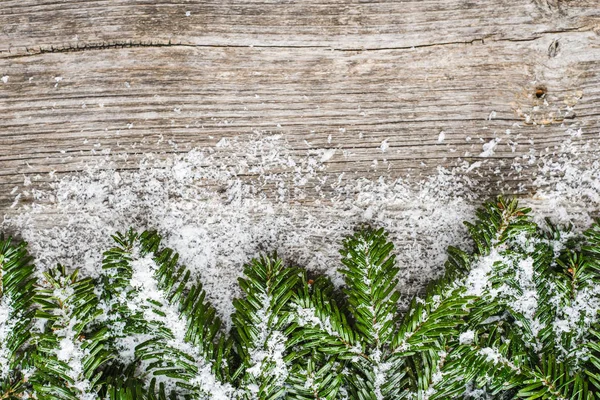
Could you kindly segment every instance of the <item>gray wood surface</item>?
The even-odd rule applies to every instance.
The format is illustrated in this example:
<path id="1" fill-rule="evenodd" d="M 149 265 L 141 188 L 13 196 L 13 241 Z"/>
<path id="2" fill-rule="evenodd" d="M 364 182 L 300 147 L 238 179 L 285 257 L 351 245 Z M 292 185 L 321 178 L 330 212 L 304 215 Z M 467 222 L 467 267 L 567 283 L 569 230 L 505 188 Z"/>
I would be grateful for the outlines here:
<path id="1" fill-rule="evenodd" d="M 34 187 L 43 187 L 53 176 L 80 170 L 109 148 L 117 168 L 135 168 L 142 152 L 167 154 L 216 144 L 221 138 L 248 134 L 256 130 L 281 134 L 297 152 L 305 152 L 309 146 L 338 149 L 323 174 L 356 173 L 351 176 L 422 177 L 439 167 L 483 160 L 485 167 L 469 172 L 486 193 L 527 191 L 534 177 L 529 171 L 507 178 L 511 162 L 533 150 L 553 149 L 569 137 L 569 129 L 582 132 L 575 140 L 592 143 L 600 133 L 600 2 L 596 0 L 520 0 L 316 1 L 250 0 L 246 1 L 124 0 L 3 0 L 0 6 L 0 178 L 0 215 L 11 213 L 14 196 L 11 192 L 29 176 Z M 386 168 L 373 168 L 373 158 L 381 158 L 380 144 L 387 139 Z M 493 154 L 486 158 L 481 145 L 495 138 L 501 139 Z"/>

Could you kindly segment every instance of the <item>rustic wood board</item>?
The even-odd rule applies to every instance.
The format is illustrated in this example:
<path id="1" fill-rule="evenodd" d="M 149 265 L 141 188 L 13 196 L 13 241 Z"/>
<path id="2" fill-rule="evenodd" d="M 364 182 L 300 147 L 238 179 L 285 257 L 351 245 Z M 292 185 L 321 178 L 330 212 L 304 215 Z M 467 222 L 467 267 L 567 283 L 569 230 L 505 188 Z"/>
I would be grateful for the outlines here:
<path id="1" fill-rule="evenodd" d="M 484 159 L 488 173 L 472 170 L 473 178 L 483 181 L 480 191 L 513 193 L 530 187 L 533 177 L 526 172 L 496 184 L 502 171 L 509 171 L 511 162 L 536 150 L 557 148 L 573 130 L 581 130 L 576 140 L 592 143 L 600 131 L 600 3 L 596 0 L 492 0 L 481 2 L 458 0 L 403 1 L 206 1 L 96 1 L 4 0 L 1 6 L 0 81 L 0 216 L 12 212 L 15 188 L 28 176 L 36 187 L 43 187 L 53 176 L 80 170 L 110 149 L 116 168 L 135 168 L 142 152 L 165 154 L 213 145 L 222 139 L 258 130 L 282 135 L 298 153 L 311 147 L 338 148 L 323 174 L 351 173 L 355 176 L 422 177 L 439 167 Z M 496 138 L 502 138 L 493 155 L 482 157 L 482 144 Z M 385 168 L 372 166 L 375 158 L 386 158 Z M 383 156 L 379 146 L 386 139 L 390 147 Z M 446 140 L 438 141 L 443 130 Z"/>

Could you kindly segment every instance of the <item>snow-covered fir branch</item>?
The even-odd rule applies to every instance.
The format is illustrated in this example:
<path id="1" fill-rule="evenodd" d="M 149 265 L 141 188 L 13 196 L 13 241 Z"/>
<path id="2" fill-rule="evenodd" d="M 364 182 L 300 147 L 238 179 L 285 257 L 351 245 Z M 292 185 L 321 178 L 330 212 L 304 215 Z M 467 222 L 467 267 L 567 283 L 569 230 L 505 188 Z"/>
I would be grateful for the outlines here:
<path id="1" fill-rule="evenodd" d="M 499 198 L 478 211 L 476 221 L 467 224 L 474 245 L 472 249 L 449 248 L 445 273 L 412 299 L 406 310 L 399 307 L 401 294 L 397 289 L 402 264 L 384 230 L 363 226 L 342 242 L 340 274 L 345 284 L 297 267 L 289 267 L 276 253 L 249 261 L 240 280 L 241 296 L 233 302 L 232 329 L 228 334 L 197 277 L 181 262 L 178 253 L 163 245 L 157 232 L 115 234 L 115 245 L 104 253 L 102 275 L 80 278 L 78 270 L 60 266 L 42 272 L 39 282 L 24 246 L 9 245 L 0 239 L 1 296 L 0 301 L 0 386 L 7 399 L 29 398 L 70 400 L 184 398 L 231 400 L 262 399 L 357 399 L 384 400 L 401 398 L 431 400 L 504 397 L 569 399 L 578 394 L 590 399 L 600 394 L 600 323 L 597 316 L 600 309 L 600 227 L 596 224 L 582 236 L 536 225 L 516 201 Z"/>

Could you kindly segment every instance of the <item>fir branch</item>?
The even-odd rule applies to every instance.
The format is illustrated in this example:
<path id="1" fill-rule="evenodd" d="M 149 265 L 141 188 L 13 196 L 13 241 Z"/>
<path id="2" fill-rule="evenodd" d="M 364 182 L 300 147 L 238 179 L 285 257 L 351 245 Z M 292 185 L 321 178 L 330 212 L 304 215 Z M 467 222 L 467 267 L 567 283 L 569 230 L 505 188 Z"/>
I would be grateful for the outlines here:
<path id="1" fill-rule="evenodd" d="M 459 345 L 449 356 L 453 360 L 444 371 L 445 379 L 438 385 L 443 396 L 460 396 L 463 378 L 473 379 L 475 386 L 489 391 L 493 394 L 513 392 L 518 398 L 542 398 L 569 399 L 589 393 L 581 365 L 590 356 L 586 350 L 589 339 L 588 327 L 597 319 L 596 292 L 598 287 L 595 272 L 590 272 L 589 261 L 578 249 L 580 240 L 550 224 L 550 232 L 534 229 L 535 225 L 522 218 L 509 235 L 502 235 L 507 239 L 495 241 L 479 240 L 487 254 L 494 257 L 485 270 L 488 282 L 476 290 L 481 297 L 469 319 L 469 329 L 475 329 L 474 336 L 494 338 L 490 345 Z M 492 360 L 496 365 L 492 374 L 488 373 L 483 380 L 479 374 Z M 472 229 L 472 232 L 490 238 L 490 229 Z M 494 214 L 494 205 L 486 207 L 487 218 Z M 492 227 L 512 226 L 508 224 L 492 223 Z M 475 265 L 481 273 L 481 256 Z M 485 219 L 477 224 L 485 226 Z"/>
<path id="2" fill-rule="evenodd" d="M 431 348 L 407 357 L 405 364 L 405 368 L 408 378 L 405 383 L 403 392 L 398 390 L 396 396 L 391 398 L 423 399 L 425 400 L 430 398 L 436 394 L 435 386 L 443 377 L 442 370 L 445 365 L 447 355 L 444 344 L 440 344 L 439 349 Z"/>
<path id="3" fill-rule="evenodd" d="M 37 317 L 46 321 L 45 330 L 36 338 L 37 352 L 33 355 L 37 369 L 31 379 L 37 398 L 43 399 L 86 400 L 95 400 L 100 388 L 101 368 L 112 356 L 105 346 L 107 337 L 107 328 L 93 329 L 94 324 L 102 312 L 98 307 L 98 300 L 94 292 L 95 282 L 90 278 L 78 279 L 78 269 L 69 274 L 64 266 L 60 265 L 44 274 L 45 280 L 44 285 L 37 291 L 36 302 L 41 306 Z"/>
<path id="4" fill-rule="evenodd" d="M 408 355 L 420 351 L 438 349 L 440 341 L 444 336 L 456 336 L 459 332 L 456 328 L 465 323 L 464 317 L 469 316 L 469 311 L 473 306 L 475 297 L 465 295 L 464 287 L 455 287 L 452 282 L 442 279 L 431 284 L 424 299 L 414 298 L 411 305 L 394 337 L 391 345 L 394 352 L 399 355 Z"/>
<path id="5" fill-rule="evenodd" d="M 28 359 L 29 343 L 35 310 L 33 302 L 36 280 L 33 276 L 34 267 L 31 256 L 27 253 L 25 241 L 14 245 L 10 238 L 6 239 L 0 234 L 0 388 L 4 399 L 17 399 L 27 388 L 26 382 L 28 374 L 32 373 L 32 367 Z"/>
<path id="6" fill-rule="evenodd" d="M 288 347 L 294 347 L 290 356 L 295 365 L 287 382 L 292 386 L 291 392 L 302 398 L 326 399 L 333 398 L 340 391 L 344 379 L 341 374 L 348 360 L 355 360 L 359 357 L 368 359 L 364 347 L 351 327 L 344 312 L 339 308 L 334 296 L 334 287 L 329 279 L 321 276 L 309 281 L 304 276 L 302 288 L 295 294 L 291 306 L 293 322 L 286 332 L 291 338 L 288 343 Z M 304 361 L 308 355 L 308 361 Z"/>
<path id="7" fill-rule="evenodd" d="M 256 398 L 265 399 L 274 399 L 283 396 L 286 390 L 284 384 L 289 375 L 288 361 L 285 354 L 289 346 L 285 332 L 293 320 L 288 305 L 300 282 L 302 273 L 298 268 L 284 267 L 282 261 L 276 255 L 272 257 L 264 257 L 252 260 L 244 269 L 245 278 L 239 278 L 240 286 L 245 294 L 244 298 L 235 300 L 234 304 L 236 311 L 232 317 L 235 328 L 235 336 L 236 348 L 241 360 L 241 365 L 234 375 L 240 379 L 240 391 L 239 398 L 246 399 Z"/>
<path id="8" fill-rule="evenodd" d="M 511 326 L 516 318 L 517 322 L 510 334 L 514 341 L 500 344 L 489 340 L 500 337 L 497 330 L 498 326 L 506 326 L 507 311 L 530 312 L 529 304 L 520 304 L 518 300 L 523 298 L 525 289 L 535 292 L 535 284 L 532 280 L 533 266 L 529 259 L 525 264 L 529 254 L 525 250 L 527 239 L 536 233 L 538 227 L 528 219 L 529 209 L 519 207 L 515 200 L 506 200 L 500 197 L 496 201 L 487 203 L 478 211 L 476 223 L 466 223 L 476 248 L 472 255 L 456 248 L 449 249 L 449 258 L 446 264 L 448 284 L 455 288 L 455 293 L 449 297 L 455 302 L 456 296 L 470 298 L 464 308 L 473 310 L 463 315 L 468 318 L 460 336 L 453 334 L 446 336 L 450 341 L 449 361 L 442 370 L 443 379 L 438 380 L 435 386 L 435 394 L 432 398 L 448 398 L 463 395 L 465 383 L 471 382 L 476 388 L 491 387 L 476 373 L 482 368 L 491 368 L 500 358 L 506 361 L 494 366 L 497 371 L 504 371 L 499 375 L 493 375 L 495 380 L 492 384 L 494 391 L 511 389 L 510 385 L 504 385 L 503 379 L 507 373 L 515 374 L 513 365 L 520 365 L 523 332 L 530 332 L 528 338 L 532 337 L 529 323 L 533 315 L 528 315 L 529 319 L 517 312 L 509 313 Z M 486 345 L 465 345 L 461 343 L 461 338 L 477 335 L 478 331 L 482 338 L 490 337 Z M 529 287 L 520 285 L 523 276 L 528 279 Z M 520 361 L 516 364 L 510 358 L 513 354 Z M 424 304 L 431 305 L 432 299 Z M 532 294 L 527 292 L 526 300 Z"/>
<path id="9" fill-rule="evenodd" d="M 148 372 L 160 381 L 166 379 L 175 381 L 177 385 L 194 396 L 217 398 L 227 398 L 233 389 L 226 383 L 229 353 L 229 347 L 220 330 L 221 323 L 214 309 L 205 299 L 205 293 L 199 283 L 194 283 L 187 268 L 178 264 L 178 255 L 170 249 L 160 247 L 160 237 L 154 232 L 145 232 L 140 235 L 130 230 L 127 235 L 118 234 L 114 236 L 117 246 L 105 253 L 104 268 L 107 272 L 105 281 L 110 320 L 123 322 L 118 330 L 112 332 L 113 339 L 125 338 L 129 341 L 133 337 L 135 345 L 135 359 L 143 362 Z"/>
<path id="10" fill-rule="evenodd" d="M 387 234 L 383 229 L 375 230 L 366 227 L 343 241 L 343 249 L 340 251 L 345 268 L 338 271 L 345 275 L 346 285 L 345 292 L 348 296 L 349 308 L 356 325 L 356 331 L 366 343 L 371 343 L 376 349 L 381 349 L 382 345 L 391 339 L 394 327 L 394 317 L 397 311 L 397 302 L 400 297 L 400 293 L 394 289 L 398 282 L 397 275 L 400 269 L 395 266 L 395 255 L 392 254 L 393 244 L 387 241 Z"/>
<path id="11" fill-rule="evenodd" d="M 356 373 L 349 376 L 350 390 L 351 396 L 379 399 L 387 398 L 396 390 L 388 383 L 403 379 L 404 373 L 401 369 L 402 360 L 391 356 L 390 345 L 399 316 L 397 306 L 400 295 L 396 288 L 399 269 L 395 264 L 395 256 L 392 252 L 394 247 L 387 239 L 387 233 L 382 229 L 375 230 L 367 227 L 360 230 L 342 242 L 342 264 L 347 268 L 338 270 L 345 276 L 346 286 L 344 292 L 348 297 L 348 311 L 352 317 L 356 336 L 361 342 L 360 348 L 365 349 L 366 356 L 352 358 L 353 369 Z"/>
<path id="12" fill-rule="evenodd" d="M 491 251 L 504 243 L 508 240 L 519 236 L 525 233 L 532 233 L 536 231 L 537 226 L 531 222 L 528 215 L 532 209 L 519 207 L 517 199 L 512 199 L 508 200 L 499 195 L 495 202 L 486 202 L 476 213 L 477 220 L 474 224 L 467 222 L 464 222 L 471 235 L 476 247 L 473 253 L 475 257 L 488 255 Z"/>
<path id="13" fill-rule="evenodd" d="M 516 201 L 499 198 L 478 210 L 476 222 L 466 224 L 476 246 L 473 252 L 450 248 L 444 277 L 431 283 L 423 296 L 414 299 L 405 315 L 398 313 L 397 273 L 393 248 L 384 231 L 364 227 L 343 242 L 342 261 L 346 287 L 339 291 L 324 276 L 308 280 L 303 270 L 285 267 L 277 256 L 257 258 L 246 266 L 240 284 L 245 296 L 235 301 L 232 335 L 226 335 L 202 287 L 173 250 L 161 247 L 161 238 L 154 232 L 115 234 L 116 247 L 104 253 L 102 284 L 59 266 L 44 273 L 45 281 L 37 286 L 24 244 L 16 245 L 0 239 L 0 350 L 5 374 L 0 376 L 1 399 L 127 400 L 224 399 L 312 399 L 409 400 L 542 398 L 590 400 L 600 396 L 600 284 L 600 229 L 598 221 L 583 236 L 556 225 L 542 230 L 528 218 L 529 209 L 519 207 Z"/>
<path id="14" fill-rule="evenodd" d="M 290 346 L 299 345 L 303 348 L 310 349 L 316 347 L 321 354 L 334 355 L 342 359 L 353 359 L 358 356 L 368 358 L 364 351 L 363 344 L 352 329 L 345 314 L 339 307 L 334 297 L 334 287 L 330 280 L 324 277 L 318 277 L 308 283 L 305 278 L 302 288 L 294 297 L 292 301 L 292 312 L 294 323 L 290 330 L 292 337 L 289 343 Z M 298 357 L 303 357 L 301 352 Z"/>
<path id="15" fill-rule="evenodd" d="M 482 328 L 478 331 L 467 331 L 462 334 L 457 345 L 448 356 L 446 364 L 442 370 L 442 378 L 437 381 L 431 400 L 453 399 L 462 398 L 467 384 L 471 383 L 475 388 L 484 388 L 486 392 L 496 395 L 501 392 L 522 385 L 528 376 L 523 374 L 523 370 L 526 366 L 526 361 L 523 357 L 524 353 L 520 341 L 506 340 L 504 334 L 504 328 L 507 324 L 503 321 L 497 321 L 486 328 Z"/>
<path id="16" fill-rule="evenodd" d="M 288 378 L 289 390 L 289 396 L 299 400 L 307 400 L 311 399 L 318 400 L 331 400 L 338 399 L 341 391 L 344 380 L 342 375 L 344 364 L 337 361 L 335 357 L 331 357 L 327 362 L 318 362 L 319 358 L 317 354 L 311 354 L 306 363 L 297 363 L 291 370 Z"/>

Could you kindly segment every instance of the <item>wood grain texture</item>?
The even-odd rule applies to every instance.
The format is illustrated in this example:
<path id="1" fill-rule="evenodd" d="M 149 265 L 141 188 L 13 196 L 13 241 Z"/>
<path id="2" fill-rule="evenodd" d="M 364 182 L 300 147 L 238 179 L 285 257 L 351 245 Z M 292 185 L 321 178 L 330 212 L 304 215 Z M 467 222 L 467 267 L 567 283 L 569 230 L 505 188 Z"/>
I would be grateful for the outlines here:
<path id="1" fill-rule="evenodd" d="M 481 191 L 513 193 L 529 188 L 534 177 L 528 171 L 510 178 L 510 164 L 534 150 L 554 149 L 568 137 L 568 129 L 581 131 L 581 142 L 597 139 L 600 128 L 600 6 L 597 0 L 381 1 L 160 1 L 104 1 L 4 0 L 0 6 L 0 74 L 7 82 L 0 82 L 0 214 L 10 213 L 14 195 L 10 192 L 28 176 L 40 187 L 50 180 L 48 172 L 64 173 L 81 170 L 87 162 L 110 153 L 117 168 L 135 168 L 142 152 L 168 153 L 215 145 L 221 138 L 247 134 L 257 130 L 281 134 L 298 153 L 314 147 L 339 149 L 327 163 L 325 174 L 352 172 L 352 176 L 423 177 L 441 167 L 482 160 L 486 167 L 470 173 L 482 182 Z M 495 138 L 501 139 L 493 156 L 482 157 L 482 145 Z M 384 139 L 390 146 L 384 155 L 379 148 Z M 437 141 L 442 130 L 446 140 Z"/>

